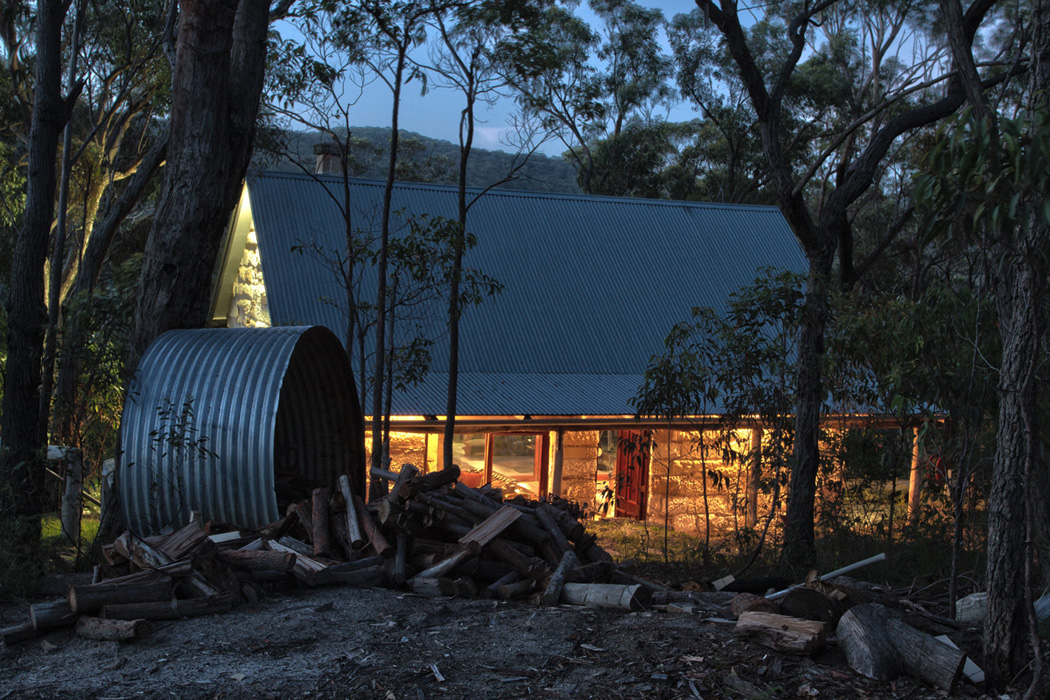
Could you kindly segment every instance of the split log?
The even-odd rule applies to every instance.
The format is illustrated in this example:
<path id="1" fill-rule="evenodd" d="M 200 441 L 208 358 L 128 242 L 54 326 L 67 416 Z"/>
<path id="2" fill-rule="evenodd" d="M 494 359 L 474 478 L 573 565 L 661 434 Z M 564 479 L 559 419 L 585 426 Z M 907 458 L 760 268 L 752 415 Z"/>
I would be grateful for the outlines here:
<path id="1" fill-rule="evenodd" d="M 296 554 L 296 558 L 291 571 L 294 576 L 308 585 L 312 585 L 312 576 L 325 569 L 327 565 L 310 556 L 302 554 L 286 546 L 283 542 L 270 542 L 269 546 L 276 551 Z"/>
<path id="2" fill-rule="evenodd" d="M 370 476 L 374 479 L 381 479 L 392 482 L 395 482 L 397 478 L 397 473 L 388 470 L 384 470 L 376 467 L 371 467 L 369 471 Z"/>
<path id="3" fill-rule="evenodd" d="M 290 571 L 294 565 L 297 557 L 296 553 L 267 550 L 246 551 L 238 550 L 219 550 L 216 554 L 219 561 L 234 569 L 253 571 L 263 570 L 285 572 Z"/>
<path id="4" fill-rule="evenodd" d="M 28 622 L 0 629 L 0 638 L 6 648 L 22 642 L 30 640 L 36 636 L 37 631 L 32 622 Z"/>
<path id="5" fill-rule="evenodd" d="M 562 590 L 561 603 L 592 607 L 609 608 L 636 611 L 644 610 L 649 600 L 649 593 L 646 589 L 639 585 L 602 584 L 598 583 L 589 584 L 585 583 L 580 584 L 566 583 Z"/>
<path id="6" fill-rule="evenodd" d="M 164 576 L 137 582 L 123 583 L 107 582 L 85 586 L 71 586 L 68 595 L 68 603 L 75 614 L 84 614 L 94 612 L 109 604 L 161 601 L 172 598 L 172 582 L 169 577 Z"/>
<path id="7" fill-rule="evenodd" d="M 278 551 L 291 551 L 299 555 L 313 557 L 313 552 L 312 547 L 291 536 L 284 536 L 278 540 L 272 541 L 268 544 L 272 549 L 278 549 L 273 546 L 275 541 L 285 548 Z"/>
<path id="8" fill-rule="evenodd" d="M 353 500 L 360 516 L 362 528 L 365 536 L 377 554 L 386 557 L 392 556 L 396 553 L 372 518 L 371 514 L 365 509 L 365 505 L 362 499 L 354 494 Z"/>
<path id="9" fill-rule="evenodd" d="M 362 531 L 355 499 L 348 475 L 341 475 L 338 480 L 338 487 L 346 506 L 345 520 L 351 545 L 355 549 L 359 549 L 365 545 L 366 539 Z"/>
<path id="10" fill-rule="evenodd" d="M 192 550 L 198 546 L 208 536 L 208 532 L 202 527 L 199 521 L 193 521 L 173 533 L 157 544 L 156 549 L 164 554 L 172 560 L 176 561 L 186 558 Z"/>
<path id="11" fill-rule="evenodd" d="M 462 575 L 466 575 L 470 576 L 479 582 L 490 582 L 495 581 L 503 577 L 512 572 L 517 573 L 515 569 L 505 562 L 493 559 L 486 559 L 476 558 L 467 561 L 459 567 L 459 571 Z"/>
<path id="12" fill-rule="evenodd" d="M 330 533 L 333 544 L 333 556 L 343 555 L 339 558 L 353 559 L 355 555 L 355 549 L 351 542 L 341 498 L 338 494 L 331 497 L 330 501 L 331 511 L 331 516 L 329 520 Z"/>
<path id="13" fill-rule="evenodd" d="M 503 506 L 458 541 L 462 544 L 477 543 L 478 547 L 483 547 L 501 534 L 521 516 L 520 512 L 508 506 Z"/>
<path id="14" fill-rule="evenodd" d="M 229 611 L 240 601 L 239 597 L 232 594 L 221 594 L 204 598 L 174 599 L 165 601 L 106 605 L 101 610 L 101 617 L 118 620 L 169 620 L 223 613 Z"/>
<path id="15" fill-rule="evenodd" d="M 838 644 L 844 651 L 851 668 L 863 675 L 878 680 L 892 680 L 905 672 L 952 694 L 964 667 L 965 654 L 906 624 L 896 612 L 878 604 L 867 603 L 855 606 L 841 617 L 837 630 Z"/>
<path id="16" fill-rule="evenodd" d="M 801 654 L 812 654 L 824 646 L 826 634 L 826 625 L 822 622 L 803 620 L 778 614 L 763 612 L 742 612 L 734 630 L 734 636 L 755 641 L 769 648 L 782 652 Z"/>
<path id="17" fill-rule="evenodd" d="M 239 583 L 231 569 L 218 558 L 219 549 L 215 543 L 207 540 L 194 549 L 191 564 L 195 574 L 184 580 L 195 580 L 199 577 L 207 586 L 202 586 L 199 581 L 191 589 L 194 593 L 193 597 L 205 597 L 221 592 L 240 593 Z"/>
<path id="18" fill-rule="evenodd" d="M 557 568 L 552 575 L 548 584 L 541 597 L 541 604 L 545 606 L 555 606 L 559 604 L 561 597 L 562 589 L 566 582 L 566 578 L 571 570 L 576 568 L 577 560 L 576 556 L 571 549 L 565 552 Z"/>
<path id="19" fill-rule="evenodd" d="M 70 605 L 68 599 L 61 599 L 51 602 L 32 605 L 30 609 L 31 621 L 35 629 L 40 630 L 56 627 L 72 625 L 76 622 L 77 615 Z"/>
<path id="20" fill-rule="evenodd" d="M 320 557 L 331 556 L 331 547 L 329 535 L 329 489 L 322 487 L 313 489 L 311 501 L 311 536 L 313 547 L 313 555 Z"/>
<path id="21" fill-rule="evenodd" d="M 75 632 L 80 636 L 90 639 L 108 641 L 125 641 L 146 639 L 152 636 L 154 629 L 152 624 L 144 619 L 134 620 L 106 619 L 87 616 L 79 618 Z"/>

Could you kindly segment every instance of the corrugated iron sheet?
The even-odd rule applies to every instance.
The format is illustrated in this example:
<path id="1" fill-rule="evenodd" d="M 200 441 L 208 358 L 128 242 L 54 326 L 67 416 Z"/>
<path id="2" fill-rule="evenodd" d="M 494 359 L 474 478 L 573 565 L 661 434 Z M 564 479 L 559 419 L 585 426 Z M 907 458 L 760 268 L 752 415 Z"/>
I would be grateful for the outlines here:
<path id="1" fill-rule="evenodd" d="M 597 376 L 639 376 L 674 324 L 687 319 L 693 306 L 723 307 L 730 293 L 753 281 L 764 267 L 804 271 L 806 258 L 777 208 L 491 190 L 480 197 L 469 211 L 468 230 L 477 236 L 478 246 L 466 255 L 465 264 L 499 280 L 506 287 L 501 295 L 463 313 L 461 325 L 460 371 L 465 374 L 501 375 L 524 406 L 543 402 L 547 376 L 575 375 L 587 407 L 571 413 L 620 414 L 624 409 L 619 389 L 606 391 Z M 320 257 L 337 255 L 346 249 L 339 179 L 259 172 L 249 174 L 248 185 L 273 323 L 320 323 L 345 337 L 345 291 Z M 456 191 L 453 187 L 401 183 L 394 193 L 394 234 L 404 229 L 409 215 L 455 217 Z M 349 209 L 354 228 L 377 231 L 383 183 L 354 181 Z M 433 349 L 432 372 L 447 372 L 443 308 L 425 310 L 430 335 L 439 340 Z M 409 406 L 407 394 L 398 404 L 401 413 L 443 412 Z M 362 292 L 369 299 L 374 278 L 367 277 Z"/>
<path id="2" fill-rule="evenodd" d="M 353 400 L 349 380 L 349 365 L 339 340 L 323 327 L 282 327 L 263 329 L 216 329 L 171 331 L 160 336 L 144 353 L 128 392 L 122 418 L 120 492 L 125 519 L 133 531 L 143 534 L 186 523 L 193 509 L 210 519 L 246 527 L 260 527 L 280 518 L 275 491 L 275 474 L 291 473 L 317 485 L 331 485 L 338 474 L 349 472 L 349 401 Z"/>

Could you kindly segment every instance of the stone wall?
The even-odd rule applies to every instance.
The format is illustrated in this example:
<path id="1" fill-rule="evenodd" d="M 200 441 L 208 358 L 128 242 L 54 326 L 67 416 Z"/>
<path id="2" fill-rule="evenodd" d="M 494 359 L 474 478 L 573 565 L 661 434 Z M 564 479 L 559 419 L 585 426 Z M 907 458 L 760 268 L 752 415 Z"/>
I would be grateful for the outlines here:
<path id="1" fill-rule="evenodd" d="M 256 234 L 254 229 L 248 232 L 236 279 L 234 282 L 227 323 L 228 327 L 265 327 L 271 324 Z"/>
<path id="2" fill-rule="evenodd" d="M 563 456 L 561 496 L 587 506 L 590 510 L 594 510 L 596 489 L 595 478 L 598 450 L 598 431 L 566 431 L 563 436 Z"/>
<path id="3" fill-rule="evenodd" d="M 724 461 L 722 448 L 711 443 L 713 436 L 709 436 L 707 444 L 701 445 L 700 432 L 671 430 L 669 440 L 667 430 L 656 430 L 650 470 L 650 487 L 647 513 L 649 522 L 662 524 L 666 521 L 674 530 L 704 535 L 709 517 L 711 537 L 724 536 L 745 525 L 744 506 L 747 492 L 748 466 L 738 461 Z M 741 431 L 733 450 L 739 453 L 746 453 L 749 431 Z M 769 509 L 769 497 L 759 497 L 759 517 Z M 705 480 L 707 498 L 705 511 Z"/>

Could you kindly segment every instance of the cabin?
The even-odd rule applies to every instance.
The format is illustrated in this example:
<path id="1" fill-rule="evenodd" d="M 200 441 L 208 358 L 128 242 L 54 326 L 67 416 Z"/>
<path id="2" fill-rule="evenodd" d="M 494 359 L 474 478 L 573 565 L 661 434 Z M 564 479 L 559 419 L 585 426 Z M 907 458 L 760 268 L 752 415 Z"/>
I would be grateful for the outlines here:
<path id="1" fill-rule="evenodd" d="M 698 454 L 696 437 L 711 415 L 674 422 L 637 420 L 630 400 L 638 392 L 648 360 L 661 350 L 667 332 L 698 306 L 723 307 L 731 292 L 754 281 L 763 268 L 806 271 L 805 256 L 783 217 L 775 207 L 649 200 L 491 189 L 472 192 L 467 229 L 477 242 L 465 255 L 464 266 L 502 285 L 502 291 L 463 311 L 460 327 L 458 402 L 453 451 L 466 484 L 486 483 L 533 498 L 555 496 L 576 500 L 601 515 L 656 520 L 690 531 L 699 527 L 706 460 L 722 460 L 718 454 Z M 214 326 L 324 325 L 345 341 L 361 388 L 370 368 L 374 342 L 367 333 L 348 333 L 349 287 L 360 301 L 374 303 L 376 271 L 370 263 L 347 268 L 348 235 L 356 241 L 377 239 L 384 186 L 380 181 L 350 180 L 348 190 L 339 176 L 251 171 L 232 221 L 211 308 Z M 391 469 L 408 462 L 426 471 L 440 468 L 448 386 L 447 314 L 443 295 L 422 296 L 395 311 L 396 338 L 407 347 L 410 336 L 428 338 L 429 370 L 415 382 L 406 382 L 391 397 Z M 399 239 L 457 216 L 457 190 L 445 185 L 398 183 L 394 189 L 390 236 Z M 739 434 L 741 445 L 761 441 L 761 425 Z M 747 489 L 753 467 L 744 465 L 739 490 Z M 356 328 L 370 324 L 368 309 L 362 309 Z"/>

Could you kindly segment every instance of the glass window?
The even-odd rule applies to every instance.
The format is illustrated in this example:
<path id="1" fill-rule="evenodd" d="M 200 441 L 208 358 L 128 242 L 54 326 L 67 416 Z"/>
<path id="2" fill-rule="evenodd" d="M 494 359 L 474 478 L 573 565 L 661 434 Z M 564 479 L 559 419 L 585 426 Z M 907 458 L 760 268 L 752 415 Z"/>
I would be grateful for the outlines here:
<path id="1" fill-rule="evenodd" d="M 526 491 L 532 498 L 539 495 L 540 487 L 538 469 L 537 448 L 541 441 L 534 435 L 496 434 L 493 438 L 492 471 L 493 485 L 505 489 L 510 493 Z"/>

